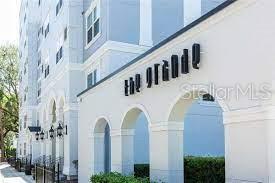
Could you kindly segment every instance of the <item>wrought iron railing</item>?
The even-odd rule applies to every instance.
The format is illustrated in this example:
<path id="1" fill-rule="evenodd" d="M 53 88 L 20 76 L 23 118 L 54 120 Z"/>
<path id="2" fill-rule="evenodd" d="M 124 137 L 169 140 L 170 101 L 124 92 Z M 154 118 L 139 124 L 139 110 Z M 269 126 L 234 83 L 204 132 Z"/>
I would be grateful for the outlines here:
<path id="1" fill-rule="evenodd" d="M 62 178 L 62 174 L 64 163 L 64 158 L 62 157 L 60 157 L 53 159 L 52 156 L 41 156 L 35 160 L 36 164 L 35 165 L 35 179 L 37 183 L 53 183 L 55 182 L 60 183 Z"/>

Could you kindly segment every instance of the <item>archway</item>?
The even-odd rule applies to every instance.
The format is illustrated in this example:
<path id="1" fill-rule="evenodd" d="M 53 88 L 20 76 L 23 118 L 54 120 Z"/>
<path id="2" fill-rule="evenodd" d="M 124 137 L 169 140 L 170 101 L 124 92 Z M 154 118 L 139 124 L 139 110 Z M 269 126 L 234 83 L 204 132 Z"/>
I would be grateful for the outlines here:
<path id="1" fill-rule="evenodd" d="M 98 119 L 95 126 L 93 135 L 94 135 L 93 139 L 94 141 L 94 145 L 93 149 L 94 153 L 94 172 L 97 173 L 107 173 L 111 171 L 111 144 L 110 131 L 110 127 L 107 120 L 105 118 L 101 118 L 99 119 Z"/>
<path id="2" fill-rule="evenodd" d="M 123 118 L 123 122 L 121 127 L 122 145 L 122 173 L 128 175 L 134 173 L 136 176 L 149 176 L 149 135 L 148 124 L 150 123 L 148 115 L 141 105 L 140 107 L 135 107 L 129 110 Z M 148 171 L 145 175 L 140 174 L 140 167 L 147 167 Z"/>
<path id="3" fill-rule="evenodd" d="M 184 178 L 185 182 L 190 182 L 192 176 L 190 172 L 195 171 L 199 173 L 203 173 L 207 172 L 211 173 L 212 177 L 217 177 L 221 182 L 225 182 L 224 153 L 225 149 L 224 140 L 224 131 L 223 122 L 222 109 L 219 104 L 212 95 L 202 91 L 192 91 L 179 98 L 175 104 L 172 109 L 169 117 L 169 121 L 182 121 L 184 125 L 183 139 L 182 144 L 177 144 L 183 148 L 182 155 L 186 161 L 181 164 L 184 166 Z M 212 169 L 213 168 L 206 165 L 214 162 L 219 162 L 219 171 Z M 197 161 L 205 168 L 199 167 L 190 166 L 190 164 Z M 203 182 L 206 180 L 196 180 Z"/>

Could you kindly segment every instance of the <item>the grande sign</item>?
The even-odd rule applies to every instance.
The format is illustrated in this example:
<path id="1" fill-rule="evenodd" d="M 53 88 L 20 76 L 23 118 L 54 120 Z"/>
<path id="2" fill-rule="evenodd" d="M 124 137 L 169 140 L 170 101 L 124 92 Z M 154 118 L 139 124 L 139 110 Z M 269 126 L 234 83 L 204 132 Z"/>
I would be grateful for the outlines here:
<path id="1" fill-rule="evenodd" d="M 177 55 L 172 55 L 171 57 L 170 64 L 169 66 L 169 61 L 165 60 L 162 61 L 162 64 L 158 63 L 157 63 L 152 66 L 147 68 L 146 71 L 146 80 L 147 88 L 151 88 L 153 84 L 155 85 L 159 85 L 159 75 L 160 67 L 161 65 L 161 69 L 162 81 L 167 82 L 170 80 L 170 75 L 172 79 L 178 78 L 180 74 L 178 73 L 184 74 L 188 74 L 189 72 L 189 51 L 188 49 L 184 49 L 181 58 L 180 62 L 179 60 L 179 56 Z M 131 77 L 127 80 L 125 80 L 124 85 L 124 90 L 125 96 L 134 95 L 135 93 L 139 93 L 141 89 L 141 74 L 137 74 L 133 77 Z M 194 43 L 192 47 L 192 67 L 195 69 L 199 69 L 200 59 L 200 44 L 199 44 Z"/>

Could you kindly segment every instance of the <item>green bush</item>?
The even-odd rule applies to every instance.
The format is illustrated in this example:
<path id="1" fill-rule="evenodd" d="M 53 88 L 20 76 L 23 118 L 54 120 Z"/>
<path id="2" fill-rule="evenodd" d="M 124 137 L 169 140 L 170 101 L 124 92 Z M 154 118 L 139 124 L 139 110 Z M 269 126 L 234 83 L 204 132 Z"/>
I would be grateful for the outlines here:
<path id="1" fill-rule="evenodd" d="M 8 148 L 4 151 L 6 151 L 6 157 L 8 158 L 12 157 L 16 157 L 16 148 Z"/>
<path id="2" fill-rule="evenodd" d="M 136 178 L 133 176 L 124 176 L 119 173 L 115 173 L 117 172 L 113 173 L 110 173 L 94 175 L 90 178 L 90 182 L 93 183 L 150 183 L 149 178 Z"/>
<path id="3" fill-rule="evenodd" d="M 184 179 L 186 183 L 224 183 L 225 181 L 225 162 L 224 158 L 220 157 L 193 157 L 189 156 L 184 158 Z"/>
<path id="4" fill-rule="evenodd" d="M 184 158 L 184 182 L 189 183 L 225 183 L 225 161 L 223 157 L 196 157 L 188 156 Z M 122 183 L 120 182 L 127 183 L 149 183 L 149 164 L 137 164 L 134 166 L 135 176 L 123 176 L 118 173 L 112 173 L 95 175 L 91 177 L 90 181 L 93 183 Z"/>
<path id="5" fill-rule="evenodd" d="M 150 173 L 150 168 L 149 164 L 135 164 L 134 167 L 134 173 L 135 177 L 139 177 L 144 178 L 149 177 Z"/>

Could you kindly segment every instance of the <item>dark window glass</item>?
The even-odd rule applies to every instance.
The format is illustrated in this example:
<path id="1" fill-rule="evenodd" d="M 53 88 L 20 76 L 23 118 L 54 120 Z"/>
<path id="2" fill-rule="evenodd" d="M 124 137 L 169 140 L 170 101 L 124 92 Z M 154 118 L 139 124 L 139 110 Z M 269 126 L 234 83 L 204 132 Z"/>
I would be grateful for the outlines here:
<path id="1" fill-rule="evenodd" d="M 68 32 L 67 28 L 67 26 L 64 30 L 64 42 L 67 38 L 67 30 Z"/>
<path id="2" fill-rule="evenodd" d="M 59 4 L 57 4 L 56 7 L 56 15 L 58 15 L 59 9 Z"/>
<path id="3" fill-rule="evenodd" d="M 93 30 L 92 26 L 88 31 L 88 36 L 87 34 L 88 39 L 88 43 L 92 40 L 93 36 L 92 37 Z"/>
<path id="4" fill-rule="evenodd" d="M 60 47 L 60 48 L 56 54 L 56 65 L 62 57 L 63 55 L 63 47 Z"/>
<path id="5" fill-rule="evenodd" d="M 56 54 L 56 63 L 58 63 L 59 59 L 59 50 Z"/>
<path id="6" fill-rule="evenodd" d="M 94 85 L 97 81 L 97 70 L 95 70 L 94 73 L 94 83 L 93 83 Z"/>
<path id="7" fill-rule="evenodd" d="M 45 37 L 46 39 L 48 32 L 49 34 L 49 24 L 48 24 L 45 30 Z"/>
<path id="8" fill-rule="evenodd" d="M 56 14 L 57 16 L 62 6 L 62 0 L 59 0 L 58 4 L 56 6 Z"/>
<path id="9" fill-rule="evenodd" d="M 93 73 L 90 73 L 87 77 L 87 86 L 88 88 L 92 86 L 93 84 Z"/>
<path id="10" fill-rule="evenodd" d="M 61 45 L 60 52 L 60 60 L 63 56 L 63 47 Z"/>
<path id="11" fill-rule="evenodd" d="M 94 24 L 94 38 L 99 32 L 99 18 Z"/>

